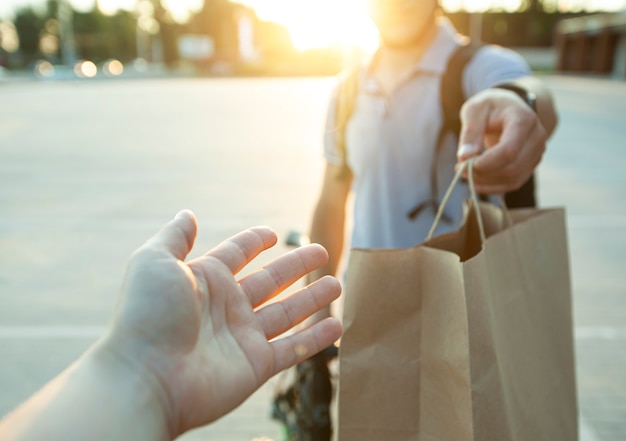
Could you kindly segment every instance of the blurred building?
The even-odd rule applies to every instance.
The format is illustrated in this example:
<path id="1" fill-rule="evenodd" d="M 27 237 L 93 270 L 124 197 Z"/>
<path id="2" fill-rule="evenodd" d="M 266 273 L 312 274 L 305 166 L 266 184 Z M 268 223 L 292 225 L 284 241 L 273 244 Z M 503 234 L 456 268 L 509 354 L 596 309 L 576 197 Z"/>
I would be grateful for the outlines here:
<path id="1" fill-rule="evenodd" d="M 562 20 L 558 25 L 556 35 L 556 42 L 558 53 L 558 70 L 565 72 L 589 73 L 605 75 L 610 74 L 620 78 L 626 78 L 626 10 L 618 13 L 611 13 L 595 14 Z"/>
<path id="2" fill-rule="evenodd" d="M 260 20 L 253 9 L 227 0 L 206 0 L 203 7 L 185 26 L 178 40 L 179 51 L 182 59 L 191 62 L 205 73 L 218 74 L 260 75 L 307 75 L 336 74 L 341 68 L 341 51 L 335 48 L 312 50 L 303 52 L 295 49 L 288 31 L 285 27 L 276 23 Z"/>

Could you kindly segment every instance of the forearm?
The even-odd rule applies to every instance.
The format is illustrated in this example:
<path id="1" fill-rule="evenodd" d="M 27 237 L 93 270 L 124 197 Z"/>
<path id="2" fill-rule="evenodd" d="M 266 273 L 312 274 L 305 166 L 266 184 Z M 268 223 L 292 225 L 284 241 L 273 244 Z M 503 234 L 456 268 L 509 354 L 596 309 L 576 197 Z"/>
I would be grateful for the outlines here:
<path id="1" fill-rule="evenodd" d="M 311 282 L 324 276 L 329 275 L 335 276 L 339 265 L 344 244 L 344 236 L 345 214 L 343 209 L 337 208 L 332 210 L 318 205 L 314 215 L 310 233 L 310 239 L 312 243 L 318 243 L 325 247 L 329 255 L 329 259 L 326 265 L 310 273 L 308 277 Z"/>
<path id="2" fill-rule="evenodd" d="M 156 392 L 159 388 L 152 385 L 146 376 L 116 359 L 97 345 L 1 422 L 0 431 L 6 441 L 55 440 L 107 440 L 118 439 L 147 440 L 166 440 L 174 439 L 163 412 L 165 397 L 159 397 Z"/>
<path id="3" fill-rule="evenodd" d="M 320 244 L 326 248 L 329 256 L 329 260 L 325 265 L 307 275 L 307 283 L 310 283 L 327 275 L 335 276 L 337 272 L 343 251 L 344 241 L 345 210 L 341 207 L 335 207 L 332 209 L 319 203 L 314 213 L 310 234 L 311 242 Z M 330 316 L 330 306 L 329 305 L 314 315 L 314 320 L 318 320 Z"/>
<path id="4" fill-rule="evenodd" d="M 548 135 L 548 137 L 552 135 L 558 124 L 558 115 L 557 115 L 552 93 L 543 81 L 535 77 L 527 76 L 512 82 L 511 83 L 523 88 L 535 94 L 536 96 L 536 105 L 537 115 Z"/>

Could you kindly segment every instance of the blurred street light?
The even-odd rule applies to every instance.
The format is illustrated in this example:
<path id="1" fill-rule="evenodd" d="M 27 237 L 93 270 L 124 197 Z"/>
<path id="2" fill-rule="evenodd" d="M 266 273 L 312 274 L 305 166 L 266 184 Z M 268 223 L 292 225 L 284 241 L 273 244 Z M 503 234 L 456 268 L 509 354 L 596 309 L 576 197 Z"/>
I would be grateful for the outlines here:
<path id="1" fill-rule="evenodd" d="M 103 71 L 105 75 L 112 76 L 117 76 L 121 75 L 124 71 L 124 66 L 119 60 L 115 59 L 110 59 L 105 62 L 103 66 Z"/>
<path id="2" fill-rule="evenodd" d="M 91 61 L 78 61 L 74 67 L 74 72 L 77 77 L 82 78 L 92 78 L 96 76 L 98 70 L 96 65 Z"/>
<path id="3" fill-rule="evenodd" d="M 19 48 L 19 40 L 17 32 L 13 23 L 9 21 L 0 21 L 0 49 L 10 53 L 16 52 Z"/>
<path id="4" fill-rule="evenodd" d="M 55 68 L 50 62 L 46 61 L 40 61 L 36 63 L 34 69 L 34 73 L 37 78 L 44 79 L 48 79 L 53 77 L 55 73 Z"/>

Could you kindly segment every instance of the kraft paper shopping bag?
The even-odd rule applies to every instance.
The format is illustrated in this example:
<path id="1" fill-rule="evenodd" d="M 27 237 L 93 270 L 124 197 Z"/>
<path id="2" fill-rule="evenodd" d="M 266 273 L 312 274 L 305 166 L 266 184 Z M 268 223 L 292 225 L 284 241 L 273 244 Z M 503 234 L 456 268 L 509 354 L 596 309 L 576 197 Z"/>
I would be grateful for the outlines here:
<path id="1" fill-rule="evenodd" d="M 577 440 L 577 409 L 574 364 L 570 281 L 564 209 L 529 209 L 508 211 L 478 201 L 474 192 L 464 223 L 458 231 L 428 240 L 422 245 L 406 249 L 388 250 L 357 249 L 351 251 L 345 290 L 344 329 L 340 351 L 337 436 L 340 441 L 568 441 Z"/>

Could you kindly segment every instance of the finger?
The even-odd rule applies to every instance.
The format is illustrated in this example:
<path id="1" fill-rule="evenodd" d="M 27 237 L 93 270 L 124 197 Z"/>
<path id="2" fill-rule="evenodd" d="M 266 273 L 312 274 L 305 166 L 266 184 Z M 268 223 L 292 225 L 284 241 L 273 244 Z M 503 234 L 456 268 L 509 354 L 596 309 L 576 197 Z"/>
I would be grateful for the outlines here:
<path id="1" fill-rule="evenodd" d="M 271 376 L 279 372 L 305 360 L 315 354 L 337 341 L 341 335 L 342 331 L 342 327 L 340 322 L 337 318 L 329 317 L 295 334 L 287 336 L 272 342 L 271 346 L 274 352 L 274 356 L 273 371 L 268 375 Z"/>
<path id="2" fill-rule="evenodd" d="M 502 124 L 502 130 L 499 141 L 491 148 L 487 149 L 475 162 L 475 171 L 478 173 L 488 173 L 505 167 L 509 164 L 514 163 L 522 152 L 529 153 L 528 147 L 532 147 L 536 141 L 538 136 L 538 128 L 536 117 L 532 111 L 524 109 L 513 114 L 509 114 Z"/>
<path id="3" fill-rule="evenodd" d="M 222 242 L 214 248 L 205 254 L 205 256 L 215 258 L 223 262 L 230 270 L 234 274 L 240 270 L 253 259 L 263 251 L 275 245 L 277 241 L 276 233 L 268 227 L 255 227 L 241 232 Z"/>
<path id="4" fill-rule="evenodd" d="M 479 193 L 492 194 L 513 191 L 521 187 L 530 177 L 538 165 L 541 159 L 541 155 L 529 154 L 523 154 L 518 157 L 515 163 L 511 164 L 495 173 L 485 175 L 478 173 L 474 175 L 474 181 L 476 189 Z"/>
<path id="5" fill-rule="evenodd" d="M 514 190 L 520 187 L 530 176 L 538 165 L 545 150 L 545 143 L 542 137 L 530 137 L 528 141 L 521 146 L 520 151 L 516 158 L 511 162 L 498 169 L 494 170 L 475 169 L 475 175 L 474 180 L 478 191 L 489 193 Z"/>
<path id="6" fill-rule="evenodd" d="M 253 307 L 256 307 L 262 303 L 278 294 L 301 278 L 301 277 L 325 264 L 328 260 L 328 254 L 324 248 L 318 244 L 312 244 L 307 246 L 301 247 L 283 255 L 266 266 L 240 280 L 240 285 L 248 297 Z"/>
<path id="7" fill-rule="evenodd" d="M 191 210 L 182 210 L 156 234 L 146 242 L 145 247 L 162 249 L 166 249 L 170 253 L 180 260 L 184 260 L 192 248 L 197 234 L 197 221 L 194 214 Z"/>
<path id="8" fill-rule="evenodd" d="M 338 298 L 341 293 L 341 286 L 337 279 L 330 276 L 326 276 L 283 300 L 266 306 L 257 312 L 257 316 L 267 338 L 272 339 L 297 325 Z"/>
<path id="9" fill-rule="evenodd" d="M 501 178 L 490 176 L 484 179 L 479 180 L 475 177 L 474 181 L 476 191 L 481 194 L 496 194 L 514 191 L 519 189 L 531 176 L 539 161 L 531 163 L 530 165 L 521 165 L 509 168 L 503 172 Z"/>
<path id="10" fill-rule="evenodd" d="M 482 150 L 484 134 L 485 134 L 491 108 L 489 102 L 484 100 L 478 101 L 472 101 L 470 100 L 462 107 L 461 114 L 462 127 L 459 136 L 459 148 L 457 152 L 457 159 L 462 162 L 480 153 Z"/>

